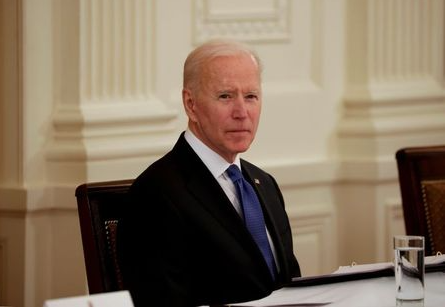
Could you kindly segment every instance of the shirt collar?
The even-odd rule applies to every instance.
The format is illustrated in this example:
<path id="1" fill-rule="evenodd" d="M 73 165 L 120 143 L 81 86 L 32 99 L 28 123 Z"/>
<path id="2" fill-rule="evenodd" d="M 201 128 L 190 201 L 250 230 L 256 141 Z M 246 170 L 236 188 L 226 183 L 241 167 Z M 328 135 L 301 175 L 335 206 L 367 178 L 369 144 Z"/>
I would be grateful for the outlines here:
<path id="1" fill-rule="evenodd" d="M 188 129 L 185 132 L 184 136 L 186 140 L 198 156 L 203 162 L 215 178 L 221 176 L 231 164 L 229 163 L 222 157 L 206 145 L 199 139 Z M 233 163 L 237 165 L 241 171 L 240 158 L 238 153 Z"/>

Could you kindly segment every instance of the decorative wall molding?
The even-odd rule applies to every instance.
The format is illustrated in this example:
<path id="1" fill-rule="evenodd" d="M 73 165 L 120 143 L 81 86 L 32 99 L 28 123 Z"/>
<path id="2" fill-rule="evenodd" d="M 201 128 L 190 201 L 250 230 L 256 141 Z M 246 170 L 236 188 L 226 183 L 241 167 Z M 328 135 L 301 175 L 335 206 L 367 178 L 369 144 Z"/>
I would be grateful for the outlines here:
<path id="1" fill-rule="evenodd" d="M 54 98 L 55 104 L 52 121 L 52 133 L 48 142 L 46 159 L 51 163 L 58 162 L 58 166 L 49 166 L 52 174 L 62 167 L 60 163 L 77 163 L 76 169 L 93 161 L 100 161 L 138 158 L 164 153 L 171 143 L 170 136 L 175 130 L 174 121 L 177 117 L 177 111 L 168 107 L 154 93 L 155 72 L 154 23 L 153 16 L 154 2 L 141 0 L 125 1 L 84 0 L 80 2 L 58 1 L 54 2 L 54 72 Z"/>
<path id="2" fill-rule="evenodd" d="M 4 187 L 0 187 L 0 211 L 4 215 L 7 213 L 15 215 L 22 215 L 26 212 L 27 194 L 26 190 L 22 187 L 6 187 L 2 186 Z"/>
<path id="3" fill-rule="evenodd" d="M 337 261 L 335 257 L 336 253 L 336 234 L 332 232 L 333 228 L 335 215 L 333 210 L 329 205 L 321 204 L 313 204 L 306 207 L 300 204 L 298 207 L 287 205 L 287 211 L 292 230 L 294 241 L 294 250 L 300 263 L 300 267 L 305 270 L 302 275 L 312 275 L 331 272 L 337 265 Z"/>
<path id="4" fill-rule="evenodd" d="M 378 135 L 385 136 L 405 135 L 409 133 L 419 134 L 423 132 L 427 133 L 429 132 L 436 131 L 439 133 L 445 131 L 445 124 L 444 109 L 438 113 L 427 115 L 418 114 L 418 115 L 396 117 L 378 118 L 371 119 L 368 117 L 353 117 L 343 120 L 339 127 L 339 134 L 343 137 L 354 137 L 358 138 L 363 137 L 370 137 Z"/>
<path id="5" fill-rule="evenodd" d="M 366 84 L 356 85 L 349 85 L 347 91 L 345 92 L 344 99 L 347 107 L 362 106 L 372 104 L 377 104 L 380 106 L 397 104 L 398 105 L 409 104 L 420 103 L 425 100 L 442 100 L 445 96 L 445 90 L 441 82 L 429 76 L 423 76 L 425 77 L 411 78 L 406 80 L 381 82 L 370 82 Z"/>
<path id="6" fill-rule="evenodd" d="M 443 101 L 445 94 L 443 85 L 444 45 L 444 1 L 427 0 L 423 1 L 403 1 L 367 0 L 365 5 L 361 2 L 348 2 L 349 9 L 357 12 L 348 17 L 349 41 L 347 45 L 349 62 L 345 98 L 348 107 L 353 104 L 362 104 L 370 102 L 419 101 L 439 98 Z"/>
<path id="7" fill-rule="evenodd" d="M 141 0 L 126 1 L 122 0 L 110 1 L 94 0 L 81 1 L 80 14 L 80 91 L 83 98 L 92 102 L 106 100 L 110 97 L 122 101 L 132 98 L 136 100 L 147 97 L 152 93 L 155 73 L 153 62 L 154 26 L 152 17 L 154 9 L 154 2 Z"/>
<path id="8" fill-rule="evenodd" d="M 195 44 L 201 43 L 209 39 L 226 37 L 248 42 L 275 41 L 285 41 L 290 39 L 290 9 L 291 1 L 287 0 L 263 0 L 251 1 L 245 5 L 250 7 L 245 9 L 239 1 L 227 1 L 219 3 L 211 0 L 195 0 L 194 5 L 194 23 L 193 27 Z"/>
<path id="9" fill-rule="evenodd" d="M 440 131 L 445 130 L 445 88 L 438 82 L 429 77 L 400 81 L 349 87 L 344 99 L 344 116 L 339 126 L 339 135 L 344 136 L 396 135 L 401 134 Z"/>
<path id="10" fill-rule="evenodd" d="M 343 114 L 338 126 L 339 144 L 342 157 L 384 156 L 393 155 L 397 149 L 403 146 L 440 143 L 445 142 L 445 116 L 444 59 L 444 2 L 432 0 L 418 1 L 403 1 L 368 0 L 347 2 L 347 9 L 355 14 L 347 14 L 347 47 L 348 61 Z"/>
<path id="11" fill-rule="evenodd" d="M 169 138 L 160 138 L 174 132 L 177 112 L 166 108 L 156 100 L 149 103 L 143 102 L 118 102 L 95 104 L 83 104 L 79 106 L 60 106 L 55 113 L 53 119 L 54 132 L 52 142 L 48 143 L 47 158 L 52 161 L 72 161 L 114 159 L 156 154 L 165 149 L 170 142 Z M 161 144 L 162 150 L 158 149 Z"/>
<path id="12" fill-rule="evenodd" d="M 393 182 L 398 180 L 397 168 L 394 156 L 383 156 L 378 158 L 372 157 L 365 157 L 358 159 L 354 157 L 348 158 L 317 161 L 277 161 L 273 163 L 260 163 L 259 165 L 274 176 L 282 189 L 292 189 L 300 187 L 305 187 L 330 186 L 339 183 L 352 183 L 356 184 L 361 183 L 373 184 Z"/>
<path id="13" fill-rule="evenodd" d="M 400 197 L 393 197 L 386 200 L 383 206 L 384 210 L 384 216 L 382 221 L 382 225 L 384 232 L 382 233 L 382 237 L 377 249 L 380 253 L 382 257 L 380 258 L 387 260 L 391 260 L 393 256 L 392 241 L 394 235 L 405 234 L 404 216 L 403 211 L 402 205 Z"/>
<path id="14" fill-rule="evenodd" d="M 73 195 L 76 187 L 72 185 L 52 187 L 33 186 L 29 185 L 27 188 L 9 187 L 0 187 L 0 200 L 7 200 L 7 202 L 0 202 L 0 218 L 24 219 L 28 215 L 35 212 L 68 211 L 77 211 L 77 206 L 76 201 Z"/>
<path id="15" fill-rule="evenodd" d="M 368 0 L 348 2 L 348 9 L 355 14 L 348 14 L 348 60 L 350 64 L 348 68 L 348 85 L 373 84 L 395 84 L 399 82 L 403 84 L 407 81 L 430 78 L 441 84 L 443 81 L 443 77 L 444 7 L 443 1 L 428 0 L 422 1 L 405 1 Z"/>
<path id="16" fill-rule="evenodd" d="M 7 289 L 6 280 L 7 282 L 6 268 L 7 264 L 6 263 L 6 257 L 7 249 L 6 240 L 0 237 L 0 306 L 7 306 L 6 299 L 6 294 L 8 294 Z"/>
<path id="17" fill-rule="evenodd" d="M 368 49 L 369 55 L 368 62 L 369 72 L 373 81 L 385 83 L 392 80 L 402 80 L 425 76 L 430 76 L 440 80 L 443 73 L 443 54 L 439 50 L 443 50 L 444 34 L 444 2 L 435 0 L 413 1 L 399 1 L 373 0 L 368 2 Z"/>
<path id="18" fill-rule="evenodd" d="M 85 104 L 78 107 L 64 107 L 58 108 L 54 116 L 53 122 L 55 130 L 55 139 L 80 137 L 76 134 L 82 131 L 82 137 L 90 138 L 97 137 L 104 137 L 114 135 L 126 135 L 133 134 L 170 132 L 174 127 L 171 122 L 175 117 L 177 112 L 173 110 L 161 109 L 156 110 L 155 105 L 144 102 L 137 102 L 123 103 L 119 102 L 117 103 Z"/>
<path id="19" fill-rule="evenodd" d="M 23 98 L 22 94 L 23 84 L 23 61 L 21 57 L 24 39 L 23 36 L 23 1 L 7 1 L 3 0 L 0 5 L 0 27 L 1 31 L 0 48 L 0 89 L 0 121 L 1 125 L 0 134 L 0 176 L 0 183 L 20 183 L 23 179 L 24 170 L 23 155 L 20 149 L 24 146 L 23 125 L 27 121 L 23 119 Z"/>

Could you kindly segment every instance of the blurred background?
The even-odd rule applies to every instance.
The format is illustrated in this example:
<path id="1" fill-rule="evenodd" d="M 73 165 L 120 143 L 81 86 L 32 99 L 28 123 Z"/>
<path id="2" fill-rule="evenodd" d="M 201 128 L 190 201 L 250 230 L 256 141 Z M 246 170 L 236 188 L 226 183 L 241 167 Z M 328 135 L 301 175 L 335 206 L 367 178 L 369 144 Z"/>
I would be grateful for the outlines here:
<path id="1" fill-rule="evenodd" d="M 263 78 L 263 111 L 259 132 L 251 150 L 242 156 L 274 174 L 282 190 L 293 231 L 295 251 L 305 276 L 332 272 L 341 265 L 391 261 L 393 257 L 391 239 L 393 235 L 405 233 L 395 157 L 396 150 L 406 146 L 445 144 L 444 24 L 445 6 L 443 0 L 98 0 L 0 0 L 0 306 L 40 306 L 46 299 L 87 294 L 87 288 L 76 201 L 74 191 L 80 183 L 134 178 L 152 162 L 168 151 L 187 125 L 181 102 L 182 66 L 186 56 L 197 44 L 212 38 L 229 37 L 249 43 L 258 51 L 265 68 Z"/>

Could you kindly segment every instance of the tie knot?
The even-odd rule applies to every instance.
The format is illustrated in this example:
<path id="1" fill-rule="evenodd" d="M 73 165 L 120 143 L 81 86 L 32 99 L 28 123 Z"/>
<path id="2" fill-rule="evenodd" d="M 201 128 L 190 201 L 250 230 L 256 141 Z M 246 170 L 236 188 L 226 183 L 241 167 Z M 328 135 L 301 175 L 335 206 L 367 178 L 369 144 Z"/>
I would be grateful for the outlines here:
<path id="1" fill-rule="evenodd" d="M 235 182 L 243 178 L 241 171 L 238 167 L 238 166 L 233 164 L 229 166 L 229 167 L 226 171 L 228 175 L 232 181 L 233 182 Z"/>

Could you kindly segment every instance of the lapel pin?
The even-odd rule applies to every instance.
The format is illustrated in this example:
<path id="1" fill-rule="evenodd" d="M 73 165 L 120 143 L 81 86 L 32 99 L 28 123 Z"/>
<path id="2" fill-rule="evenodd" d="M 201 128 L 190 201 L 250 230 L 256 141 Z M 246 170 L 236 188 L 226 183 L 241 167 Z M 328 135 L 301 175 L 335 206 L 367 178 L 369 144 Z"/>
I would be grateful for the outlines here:
<path id="1" fill-rule="evenodd" d="M 260 184 L 260 180 L 255 178 L 254 181 L 255 183 L 259 185 Z"/>

